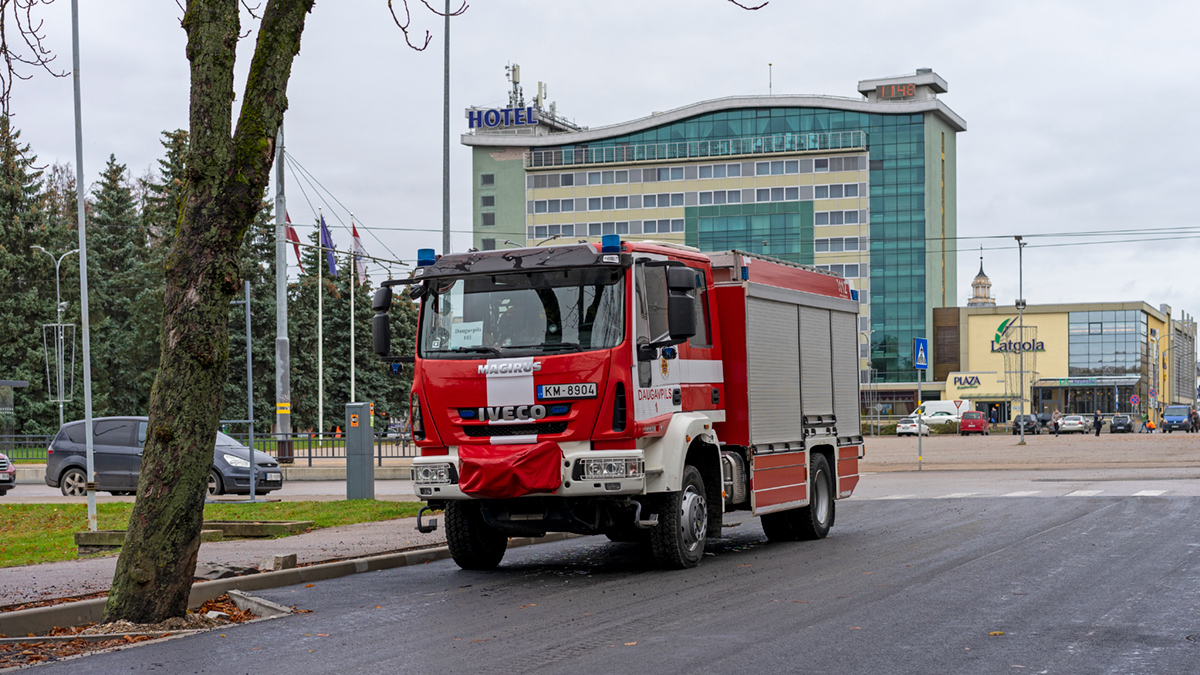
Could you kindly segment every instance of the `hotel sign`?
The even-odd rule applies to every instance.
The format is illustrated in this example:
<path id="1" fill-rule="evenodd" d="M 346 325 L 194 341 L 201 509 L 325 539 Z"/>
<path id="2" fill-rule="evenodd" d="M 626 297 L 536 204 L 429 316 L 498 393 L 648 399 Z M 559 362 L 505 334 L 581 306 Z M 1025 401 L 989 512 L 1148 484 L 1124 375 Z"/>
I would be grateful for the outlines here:
<path id="1" fill-rule="evenodd" d="M 526 126 L 539 125 L 539 120 L 533 107 L 526 107 L 522 108 L 488 109 L 483 110 L 477 109 L 467 109 L 466 114 L 471 129 L 482 127 L 491 128 L 499 127 Z"/>

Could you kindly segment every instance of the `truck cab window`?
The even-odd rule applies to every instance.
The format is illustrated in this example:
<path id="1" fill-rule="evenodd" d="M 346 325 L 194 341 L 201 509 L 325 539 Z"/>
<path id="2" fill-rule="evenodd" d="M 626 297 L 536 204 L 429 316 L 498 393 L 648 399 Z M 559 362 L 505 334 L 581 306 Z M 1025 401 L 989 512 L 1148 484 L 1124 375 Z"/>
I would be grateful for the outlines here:
<path id="1" fill-rule="evenodd" d="M 695 270 L 696 278 L 696 289 L 694 293 L 696 304 L 695 316 L 696 320 L 696 331 L 694 336 L 690 338 L 688 344 L 692 347 L 707 348 L 712 346 L 706 274 L 703 270 Z"/>

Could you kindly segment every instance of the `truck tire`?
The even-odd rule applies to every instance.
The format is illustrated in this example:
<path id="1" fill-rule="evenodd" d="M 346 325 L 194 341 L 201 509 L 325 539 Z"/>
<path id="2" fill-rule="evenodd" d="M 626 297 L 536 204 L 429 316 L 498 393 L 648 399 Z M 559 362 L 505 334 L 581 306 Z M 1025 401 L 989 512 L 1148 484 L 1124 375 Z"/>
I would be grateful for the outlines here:
<path id="1" fill-rule="evenodd" d="M 686 465 L 684 471 L 681 491 L 662 495 L 658 525 L 650 530 L 650 543 L 654 559 L 661 567 L 669 569 L 682 569 L 694 567 L 703 556 L 706 540 L 708 515 L 703 481 L 700 473 L 694 466 Z"/>
<path id="2" fill-rule="evenodd" d="M 770 542 L 775 542 L 822 539 L 827 535 L 834 522 L 835 510 L 833 479 L 828 463 L 824 455 L 813 453 L 810 462 L 810 503 L 805 507 L 761 515 L 761 525 Z"/>
<path id="3" fill-rule="evenodd" d="M 445 511 L 447 543 L 453 559 L 461 568 L 469 570 L 490 570 L 498 566 L 504 555 L 507 547 L 508 537 L 490 527 L 483 519 L 478 502 L 472 501 L 449 501 Z"/>

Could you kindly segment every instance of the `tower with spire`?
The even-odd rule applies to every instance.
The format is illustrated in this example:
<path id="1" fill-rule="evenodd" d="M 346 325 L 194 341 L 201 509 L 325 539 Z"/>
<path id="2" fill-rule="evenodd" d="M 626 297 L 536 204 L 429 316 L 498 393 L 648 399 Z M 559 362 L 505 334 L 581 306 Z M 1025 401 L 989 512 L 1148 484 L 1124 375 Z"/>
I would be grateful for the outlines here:
<path id="1" fill-rule="evenodd" d="M 983 264 L 982 248 L 981 246 L 980 261 L 980 268 L 978 273 L 972 282 L 972 296 L 967 303 L 968 307 L 996 307 L 995 299 L 991 295 L 991 283 L 989 277 L 984 273 Z"/>

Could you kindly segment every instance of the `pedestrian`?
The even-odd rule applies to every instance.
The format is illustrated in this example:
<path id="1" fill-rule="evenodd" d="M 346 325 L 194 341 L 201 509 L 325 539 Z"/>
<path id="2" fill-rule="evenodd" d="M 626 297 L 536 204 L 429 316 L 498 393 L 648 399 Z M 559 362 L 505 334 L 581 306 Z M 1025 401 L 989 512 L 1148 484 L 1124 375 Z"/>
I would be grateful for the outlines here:
<path id="1" fill-rule="evenodd" d="M 1103 418 L 1099 410 L 1096 410 L 1094 415 L 1093 422 L 1096 437 L 1100 436 L 1101 429 L 1103 425 Z"/>
<path id="2" fill-rule="evenodd" d="M 1142 415 L 1142 425 L 1141 429 L 1139 433 L 1147 433 L 1148 429 L 1149 416 L 1148 412 L 1144 411 Z"/>
<path id="3" fill-rule="evenodd" d="M 1060 424 L 1062 416 L 1061 412 L 1056 408 L 1052 414 L 1052 423 L 1055 437 L 1059 436 Z"/>

